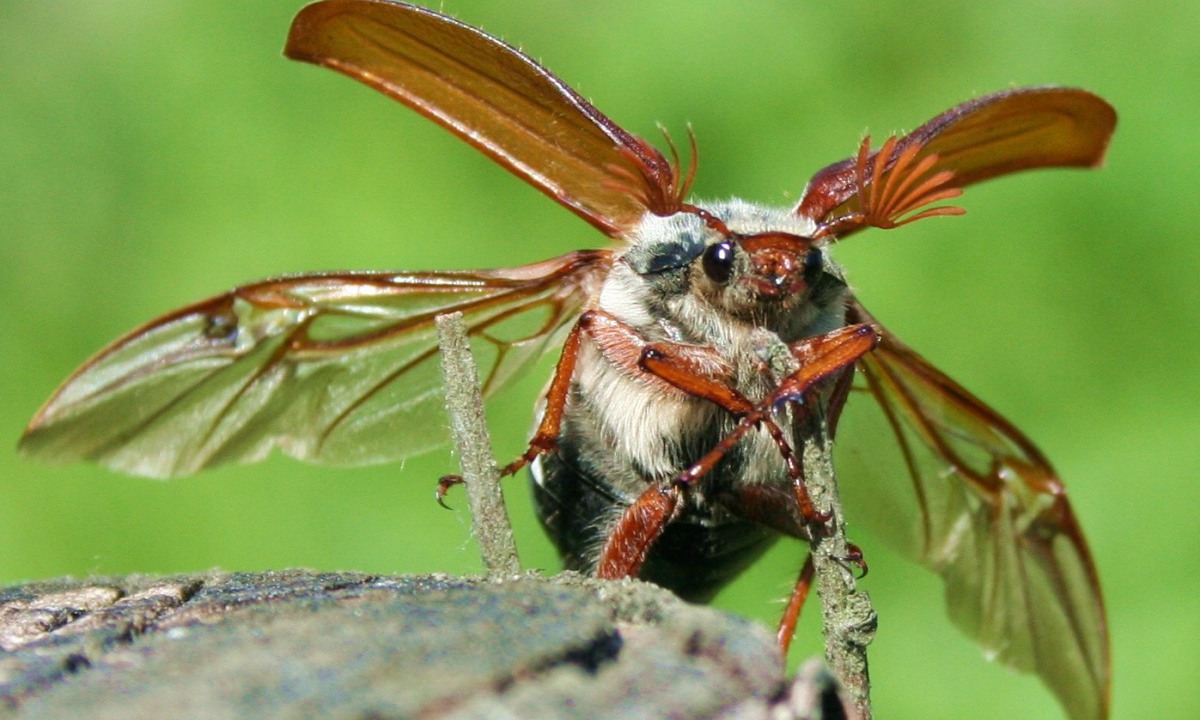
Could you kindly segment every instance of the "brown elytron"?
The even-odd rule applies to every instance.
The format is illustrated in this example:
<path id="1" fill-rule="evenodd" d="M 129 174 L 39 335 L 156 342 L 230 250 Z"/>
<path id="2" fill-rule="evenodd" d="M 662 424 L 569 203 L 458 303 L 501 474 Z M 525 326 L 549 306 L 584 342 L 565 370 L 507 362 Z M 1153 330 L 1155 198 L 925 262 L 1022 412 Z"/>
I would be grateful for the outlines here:
<path id="1" fill-rule="evenodd" d="M 696 159 L 687 166 L 620 128 L 556 77 L 512 47 L 442 14 L 388 0 L 327 0 L 304 8 L 293 24 L 286 55 L 329 67 L 382 91 L 434 120 L 616 241 L 610 249 L 578 251 L 524 267 L 491 271 L 330 273 L 255 282 L 156 319 L 105 348 L 72 375 L 35 416 L 20 444 L 25 453 L 60 462 L 86 458 L 123 471 L 157 477 L 185 475 L 219 463 L 256 461 L 275 449 L 304 460 L 341 465 L 387 462 L 442 444 L 441 393 L 433 318 L 441 312 L 463 311 L 489 395 L 549 350 L 563 348 L 528 450 L 504 469 L 508 474 L 532 463 L 540 515 L 568 564 L 609 577 L 639 574 L 697 599 L 709 595 L 780 535 L 803 537 L 825 517 L 809 500 L 791 443 L 795 418 L 813 403 L 830 404 L 840 453 L 860 443 L 898 457 L 894 473 L 879 479 L 911 498 L 879 529 L 944 579 L 952 619 L 1003 662 L 1039 674 L 1075 718 L 1107 717 L 1110 679 L 1108 635 L 1096 569 L 1062 485 L 1045 457 L 1021 432 L 886 331 L 856 300 L 827 254 L 829 244 L 868 227 L 887 228 L 960 209 L 936 205 L 976 182 L 1025 169 L 1098 165 L 1116 121 L 1110 105 L 1084 90 L 1050 87 L 1013 89 L 968 101 L 874 150 L 865 140 L 855 156 L 817 172 L 794 208 L 769 208 L 738 201 L 707 203 L 688 197 Z M 750 340 L 765 332 L 788 345 L 801 368 L 790 377 L 774 378 Z M 882 433 L 858 440 L 851 424 L 871 412 Z M 803 593 L 797 592 L 780 631 L 785 646 Z"/>

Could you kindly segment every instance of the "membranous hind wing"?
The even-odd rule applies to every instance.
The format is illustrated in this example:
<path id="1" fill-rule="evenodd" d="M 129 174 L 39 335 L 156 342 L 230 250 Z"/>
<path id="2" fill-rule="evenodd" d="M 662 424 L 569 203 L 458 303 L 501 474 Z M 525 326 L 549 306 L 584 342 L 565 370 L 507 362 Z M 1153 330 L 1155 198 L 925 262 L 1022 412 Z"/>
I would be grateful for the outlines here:
<path id="1" fill-rule="evenodd" d="M 1109 649 L 1105 615 L 1093 561 L 1061 483 L 1043 455 L 1011 424 L 884 331 L 879 347 L 859 362 L 856 384 L 839 421 L 837 451 L 852 522 L 877 510 L 875 528 L 943 577 L 951 618 L 989 652 L 1010 665 L 1038 673 L 1077 719 L 1107 717 L 1110 680 Z M 1079 89 L 1047 87 L 1007 90 L 964 103 L 936 117 L 906 135 L 889 138 L 876 152 L 865 139 L 857 156 L 824 168 L 813 177 L 794 211 L 817 222 L 817 237 L 840 240 L 867 227 L 891 228 L 928 216 L 960 213 L 961 209 L 938 205 L 974 183 L 1032 168 L 1091 167 L 1102 162 L 1117 118 L 1105 100 Z M 851 303 L 847 323 L 874 322 L 861 306 Z M 900 461 L 888 473 L 885 457 Z M 857 471 L 878 481 L 867 485 Z"/>
<path id="2" fill-rule="evenodd" d="M 851 523 L 864 522 L 869 532 L 886 538 L 944 579 L 949 614 L 958 626 L 981 643 L 986 653 L 1013 667 L 1038 674 L 1076 718 L 1106 718 L 1109 699 L 1110 667 L 1108 632 L 1096 569 L 1081 529 L 1059 478 L 1042 453 L 1014 426 L 884 330 L 879 347 L 860 361 L 857 379 L 838 424 L 835 446 Z M 848 322 L 875 322 L 857 302 L 851 308 Z"/>
<path id="3" fill-rule="evenodd" d="M 87 459 L 126 472 L 155 477 L 183 476 L 217 464 L 258 460 L 275 448 L 296 458 L 339 466 L 386 462 L 434 448 L 448 440 L 434 319 L 440 313 L 463 311 L 487 396 L 548 351 L 557 348 L 609 267 L 609 251 L 581 251 L 540 263 L 507 270 L 404 273 L 373 272 L 306 275 L 257 282 L 168 314 L 127 335 L 99 353 L 69 378 L 35 416 L 21 442 L 22 452 L 56 463 Z"/>

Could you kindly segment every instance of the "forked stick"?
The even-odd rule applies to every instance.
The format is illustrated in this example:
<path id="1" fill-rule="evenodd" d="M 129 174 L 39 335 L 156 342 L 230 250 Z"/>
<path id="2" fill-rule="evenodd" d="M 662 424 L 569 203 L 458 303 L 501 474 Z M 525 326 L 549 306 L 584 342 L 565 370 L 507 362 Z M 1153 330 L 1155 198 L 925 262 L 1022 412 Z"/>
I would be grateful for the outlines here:
<path id="1" fill-rule="evenodd" d="M 831 516 L 810 542 L 822 610 L 827 660 L 861 719 L 870 720 L 869 679 L 866 649 L 873 638 L 877 619 L 866 592 L 858 592 L 852 564 L 858 550 L 846 541 L 844 519 L 836 485 L 824 408 L 807 407 L 808 426 L 801 429 L 796 438 L 807 487 L 817 507 Z M 519 564 L 485 421 L 475 365 L 460 312 L 437 317 L 437 323 L 450 420 L 455 446 L 459 452 L 475 536 L 480 545 L 484 563 L 490 578 L 518 574 Z M 797 360 L 776 336 L 763 334 L 759 352 L 778 377 L 786 377 L 798 368 Z"/>

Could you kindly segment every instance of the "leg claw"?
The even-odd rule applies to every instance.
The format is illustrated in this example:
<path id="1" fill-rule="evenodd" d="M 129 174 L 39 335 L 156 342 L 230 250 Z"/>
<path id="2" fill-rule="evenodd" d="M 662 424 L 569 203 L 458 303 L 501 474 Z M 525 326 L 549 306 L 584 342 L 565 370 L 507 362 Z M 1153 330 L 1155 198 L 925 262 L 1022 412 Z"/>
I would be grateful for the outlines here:
<path id="1" fill-rule="evenodd" d="M 435 495 L 435 499 L 440 506 L 446 509 L 452 509 L 444 501 L 445 496 L 451 487 L 463 483 L 462 477 L 457 475 L 445 475 L 439 479 Z"/>

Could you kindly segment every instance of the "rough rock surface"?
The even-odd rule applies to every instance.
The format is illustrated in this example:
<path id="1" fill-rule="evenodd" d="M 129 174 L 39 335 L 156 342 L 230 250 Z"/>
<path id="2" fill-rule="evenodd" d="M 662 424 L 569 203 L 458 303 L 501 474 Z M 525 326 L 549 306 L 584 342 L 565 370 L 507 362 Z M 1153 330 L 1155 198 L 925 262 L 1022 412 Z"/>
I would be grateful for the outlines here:
<path id="1" fill-rule="evenodd" d="M 772 638 L 760 627 L 730 615 L 687 605 L 657 587 L 633 581 L 602 582 L 566 575 L 551 579 L 525 574 L 502 581 L 443 576 L 383 576 L 295 571 L 260 573 L 212 573 L 182 576 L 67 579 L 0 589 L 0 718 L 591 718 L 760 718 L 808 715 L 794 704 L 802 693 L 784 680 L 781 661 Z"/>

